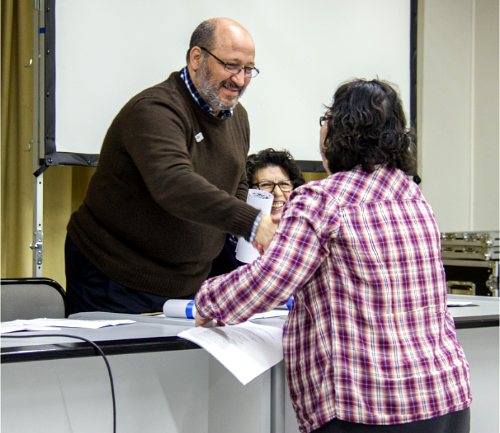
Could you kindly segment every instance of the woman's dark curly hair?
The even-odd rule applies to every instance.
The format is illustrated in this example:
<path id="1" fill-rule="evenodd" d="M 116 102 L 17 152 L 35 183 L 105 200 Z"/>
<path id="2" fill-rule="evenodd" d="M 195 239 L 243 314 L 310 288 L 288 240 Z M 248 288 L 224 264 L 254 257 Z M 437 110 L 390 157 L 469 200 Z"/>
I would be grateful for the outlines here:
<path id="1" fill-rule="evenodd" d="M 402 103 L 398 94 L 389 83 L 379 80 L 368 81 L 361 79 L 356 79 L 340 85 L 333 98 L 332 107 L 327 107 L 327 113 L 319 120 L 327 122 L 327 132 L 323 149 L 324 155 L 328 161 L 328 167 L 332 173 L 349 170 L 359 165 L 367 172 L 372 173 L 378 164 L 384 164 L 390 168 L 398 168 L 410 175 L 415 173 L 416 163 L 413 138 L 414 134 L 412 130 L 408 129 Z"/>
<path id="2" fill-rule="evenodd" d="M 298 166 L 290 153 L 285 150 L 281 151 L 277 151 L 271 148 L 267 148 L 256 153 L 248 156 L 246 166 L 247 179 L 250 186 L 255 182 L 254 174 L 259 170 L 271 166 L 281 167 L 287 174 L 294 185 L 294 189 L 299 186 L 304 184 L 305 180 Z"/>

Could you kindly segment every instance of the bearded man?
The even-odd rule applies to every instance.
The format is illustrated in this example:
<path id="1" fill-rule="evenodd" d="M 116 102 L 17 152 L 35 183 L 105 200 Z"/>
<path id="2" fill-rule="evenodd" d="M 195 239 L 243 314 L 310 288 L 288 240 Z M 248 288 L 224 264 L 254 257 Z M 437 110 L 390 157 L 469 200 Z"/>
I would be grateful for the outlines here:
<path id="1" fill-rule="evenodd" d="M 171 298 L 193 298 L 210 271 L 212 261 L 223 248 L 226 232 L 267 247 L 276 228 L 269 216 L 246 204 L 248 187 L 245 172 L 250 132 L 247 112 L 238 101 L 251 81 L 260 72 L 255 67 L 255 47 L 251 36 L 241 25 L 227 18 L 216 18 L 202 22 L 193 33 L 187 55 L 187 65 L 179 72 L 173 72 L 167 80 L 136 95 L 124 106 L 113 121 L 105 137 L 96 171 L 91 180 L 84 202 L 69 220 L 65 250 L 67 286 L 67 314 L 88 311 L 104 311 L 122 313 L 147 313 L 161 311 L 164 302 Z"/>

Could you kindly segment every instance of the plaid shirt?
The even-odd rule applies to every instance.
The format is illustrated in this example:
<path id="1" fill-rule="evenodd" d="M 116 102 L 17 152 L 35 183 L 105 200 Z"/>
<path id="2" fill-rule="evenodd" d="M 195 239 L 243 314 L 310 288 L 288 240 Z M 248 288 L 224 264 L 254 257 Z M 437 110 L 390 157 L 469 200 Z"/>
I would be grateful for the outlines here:
<path id="1" fill-rule="evenodd" d="M 464 353 L 456 337 L 453 319 L 447 307 L 445 275 L 440 256 L 440 237 L 433 213 L 417 186 L 399 170 L 381 167 L 370 175 L 359 168 L 333 175 L 324 180 L 308 183 L 292 192 L 276 234 L 265 254 L 252 264 L 205 282 L 196 297 L 196 304 L 201 316 L 216 318 L 230 324 L 242 323 L 252 315 L 284 303 L 294 294 L 295 298 L 284 328 L 283 343 L 290 394 L 301 432 L 311 432 L 334 418 L 363 424 L 400 424 L 436 417 L 467 408 L 470 404 L 469 369 Z"/>

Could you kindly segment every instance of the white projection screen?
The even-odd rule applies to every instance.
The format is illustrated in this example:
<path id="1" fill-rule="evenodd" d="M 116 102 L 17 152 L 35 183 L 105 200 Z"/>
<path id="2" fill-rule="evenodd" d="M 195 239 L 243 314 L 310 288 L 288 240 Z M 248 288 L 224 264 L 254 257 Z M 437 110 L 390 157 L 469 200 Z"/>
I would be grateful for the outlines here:
<path id="1" fill-rule="evenodd" d="M 297 161 L 312 162 L 321 161 L 319 153 L 319 118 L 324 112 L 324 104 L 330 104 L 335 90 L 339 84 L 354 77 L 370 79 L 377 77 L 396 84 L 402 97 L 408 118 L 412 117 L 412 58 L 411 35 L 415 30 L 416 0 L 262 0 L 223 2 L 204 0 L 173 1 L 169 0 L 46 0 L 45 17 L 45 99 L 44 111 L 46 165 L 96 165 L 102 142 L 109 125 L 122 106 L 135 94 L 166 79 L 171 72 L 182 69 L 192 30 L 205 19 L 222 16 L 232 18 L 244 26 L 253 36 L 256 48 L 256 65 L 262 73 L 250 83 L 241 101 L 249 113 L 251 132 L 251 152 L 270 147 L 289 150 Z"/>

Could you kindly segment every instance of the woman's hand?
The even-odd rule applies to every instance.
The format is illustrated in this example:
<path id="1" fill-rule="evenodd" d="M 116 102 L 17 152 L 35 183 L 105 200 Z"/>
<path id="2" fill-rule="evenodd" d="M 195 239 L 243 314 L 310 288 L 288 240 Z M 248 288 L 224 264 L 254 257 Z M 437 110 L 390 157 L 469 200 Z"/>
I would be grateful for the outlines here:
<path id="1" fill-rule="evenodd" d="M 198 312 L 196 312 L 195 321 L 195 325 L 196 327 L 208 325 L 207 324 L 214 321 L 210 318 L 204 318 L 200 316 Z M 220 326 L 225 326 L 225 324 L 223 322 L 217 321 L 217 325 Z"/>

